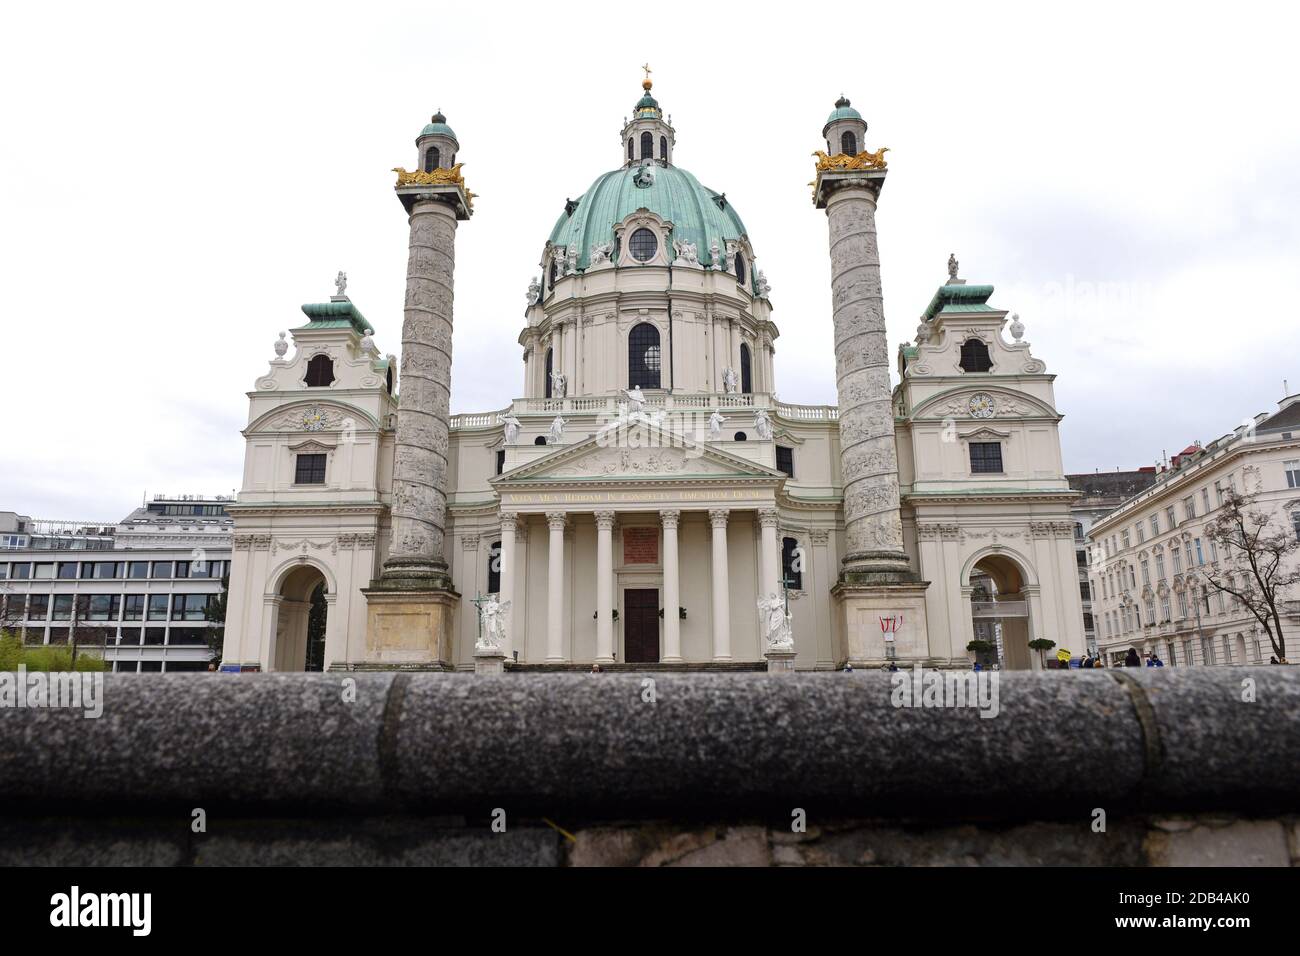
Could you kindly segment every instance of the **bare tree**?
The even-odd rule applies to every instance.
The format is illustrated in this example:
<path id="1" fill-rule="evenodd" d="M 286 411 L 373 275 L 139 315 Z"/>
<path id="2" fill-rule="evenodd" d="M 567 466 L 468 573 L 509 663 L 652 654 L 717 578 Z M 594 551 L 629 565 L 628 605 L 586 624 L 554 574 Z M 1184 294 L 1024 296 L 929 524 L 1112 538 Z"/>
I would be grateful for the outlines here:
<path id="1" fill-rule="evenodd" d="M 1220 567 L 1205 566 L 1201 573 L 1209 586 L 1236 599 L 1254 616 L 1267 634 L 1276 657 L 1280 660 L 1286 658 L 1286 645 L 1278 605 L 1284 590 L 1300 580 L 1300 568 L 1291 558 L 1300 548 L 1300 539 L 1288 528 L 1275 529 L 1270 514 L 1258 507 L 1255 496 L 1230 490 L 1214 518 L 1205 528 L 1205 533 L 1222 553 Z"/>

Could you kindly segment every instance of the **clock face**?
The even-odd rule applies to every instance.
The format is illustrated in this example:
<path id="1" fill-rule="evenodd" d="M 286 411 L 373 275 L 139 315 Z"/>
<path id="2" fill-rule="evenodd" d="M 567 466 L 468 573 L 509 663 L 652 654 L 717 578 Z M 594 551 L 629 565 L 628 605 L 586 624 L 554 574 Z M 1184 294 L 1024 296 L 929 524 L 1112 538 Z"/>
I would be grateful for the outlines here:
<path id="1" fill-rule="evenodd" d="M 995 404 L 993 398 L 989 394 L 981 392 L 972 396 L 968 405 L 971 416 L 978 419 L 987 419 L 992 417 L 995 411 Z"/>
<path id="2" fill-rule="evenodd" d="M 308 431 L 316 431 L 321 430 L 324 426 L 324 417 L 322 412 L 318 406 L 313 405 L 304 412 L 301 420 L 303 428 Z"/>

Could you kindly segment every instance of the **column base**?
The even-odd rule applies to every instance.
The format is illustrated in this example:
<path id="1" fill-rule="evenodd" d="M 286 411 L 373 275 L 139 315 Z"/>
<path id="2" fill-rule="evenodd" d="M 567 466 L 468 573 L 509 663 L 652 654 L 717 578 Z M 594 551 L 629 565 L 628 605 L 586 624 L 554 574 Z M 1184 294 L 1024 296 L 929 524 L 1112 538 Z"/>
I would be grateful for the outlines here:
<path id="1" fill-rule="evenodd" d="M 362 590 L 367 602 L 366 663 L 437 670 L 454 670 L 454 613 L 461 596 L 451 589 L 419 589 L 403 586 L 391 587 L 385 578 Z"/>
<path id="2" fill-rule="evenodd" d="M 857 586 L 888 586 L 896 584 L 919 584 L 919 575 L 912 569 L 910 560 L 906 554 L 894 552 L 858 552 L 844 556 L 840 579 L 843 584 Z"/>
<path id="3" fill-rule="evenodd" d="M 931 657 L 928 639 L 925 594 L 930 582 L 917 581 L 886 583 L 857 583 L 846 569 L 844 578 L 831 589 L 845 642 L 845 659 L 855 666 L 872 666 L 888 660 L 906 661 L 927 660 Z"/>
<path id="4" fill-rule="evenodd" d="M 793 649 L 790 650 L 767 650 L 764 655 L 767 661 L 767 672 L 793 673 L 795 669 L 794 664 L 796 653 Z"/>
<path id="5" fill-rule="evenodd" d="M 426 558 L 394 558 L 384 563 L 379 581 L 373 583 L 373 587 L 389 590 L 429 591 L 454 591 L 448 565 L 443 561 Z"/>
<path id="6" fill-rule="evenodd" d="M 475 674 L 504 674 L 505 654 L 498 649 L 491 650 L 475 650 Z"/>

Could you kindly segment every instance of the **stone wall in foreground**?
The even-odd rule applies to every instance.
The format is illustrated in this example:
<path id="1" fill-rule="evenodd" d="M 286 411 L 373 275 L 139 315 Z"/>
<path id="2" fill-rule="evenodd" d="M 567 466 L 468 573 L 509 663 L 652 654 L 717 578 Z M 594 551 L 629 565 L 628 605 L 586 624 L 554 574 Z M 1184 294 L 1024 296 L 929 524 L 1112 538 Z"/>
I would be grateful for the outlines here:
<path id="1" fill-rule="evenodd" d="M 1215 864 L 1292 865 L 1300 853 L 1300 672 L 1274 667 L 999 674 L 996 717 L 970 707 L 899 707 L 890 674 L 576 674 L 106 675 L 103 716 L 86 720 L 77 709 L 0 709 L 0 863 L 211 865 L 254 862 L 574 865 Z"/>

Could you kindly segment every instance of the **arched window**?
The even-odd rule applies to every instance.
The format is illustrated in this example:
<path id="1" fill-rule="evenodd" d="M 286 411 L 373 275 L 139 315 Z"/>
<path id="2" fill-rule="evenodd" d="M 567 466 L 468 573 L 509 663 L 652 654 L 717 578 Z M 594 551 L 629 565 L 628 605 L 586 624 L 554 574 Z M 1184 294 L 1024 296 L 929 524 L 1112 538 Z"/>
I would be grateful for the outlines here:
<path id="1" fill-rule="evenodd" d="M 972 338 L 963 343 L 961 350 L 960 367 L 967 372 L 986 372 L 991 369 L 992 363 L 987 346 L 984 342 L 976 338 Z"/>
<path id="2" fill-rule="evenodd" d="M 734 440 L 738 442 L 743 442 L 747 440 L 747 436 L 745 432 L 741 431 L 737 431 L 733 436 Z"/>
<path id="3" fill-rule="evenodd" d="M 740 347 L 740 359 L 741 393 L 750 393 L 753 391 L 752 382 L 752 371 L 751 352 L 748 344 L 742 343 Z M 739 258 L 736 263 L 739 265 Z"/>
<path id="4" fill-rule="evenodd" d="M 640 323 L 630 331 L 628 348 L 629 362 L 628 387 L 655 388 L 661 388 L 661 359 L 660 336 L 658 329 L 650 323 Z"/>
<path id="5" fill-rule="evenodd" d="M 641 133 L 641 151 L 640 153 L 641 159 L 653 159 L 653 135 L 648 131 Z"/>
<path id="6" fill-rule="evenodd" d="M 735 257 L 735 266 L 736 280 L 738 284 L 744 285 L 746 280 L 746 269 L 743 257 L 739 252 Z"/>
<path id="7" fill-rule="evenodd" d="M 667 156 L 668 146 L 666 136 L 660 136 L 660 159 L 666 163 L 667 161 Z"/>
<path id="8" fill-rule="evenodd" d="M 631 235 L 629 250 L 632 257 L 638 261 L 645 262 L 654 256 L 658 249 L 658 239 L 652 230 L 645 228 L 639 228 Z"/>
<path id="9" fill-rule="evenodd" d="M 305 378 L 306 385 L 310 387 L 322 387 L 329 386 L 334 380 L 333 363 L 329 356 L 324 354 L 318 354 L 309 361 Z"/>
<path id="10" fill-rule="evenodd" d="M 548 348 L 545 353 L 544 386 L 544 397 L 550 399 L 552 395 L 553 349 Z"/>
<path id="11" fill-rule="evenodd" d="M 544 435 L 539 435 L 535 438 L 534 443 L 536 445 L 547 445 L 547 437 Z"/>
<path id="12" fill-rule="evenodd" d="M 846 131 L 842 134 L 841 141 L 841 153 L 851 156 L 855 156 L 858 152 L 855 134 L 851 131 Z"/>
<path id="13" fill-rule="evenodd" d="M 553 291 L 557 275 L 557 265 L 556 260 L 552 258 L 549 268 L 549 286 Z"/>
<path id="14" fill-rule="evenodd" d="M 438 148 L 435 146 L 430 146 L 425 154 L 424 172 L 430 172 L 438 168 L 440 155 Z"/>
<path id="15" fill-rule="evenodd" d="M 394 379 L 392 366 L 390 364 L 386 372 L 387 393 L 392 397 L 394 388 Z"/>
<path id="16" fill-rule="evenodd" d="M 627 145 L 628 160 L 630 161 L 634 159 L 634 140 L 631 138 L 629 138 Z"/>
<path id="17" fill-rule="evenodd" d="M 782 537 L 782 566 L 783 578 L 786 586 L 792 590 L 803 590 L 802 575 L 804 567 L 804 557 L 803 550 L 799 547 L 797 539 L 792 537 Z"/>

